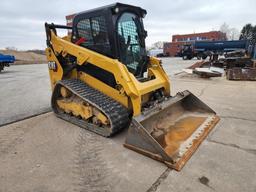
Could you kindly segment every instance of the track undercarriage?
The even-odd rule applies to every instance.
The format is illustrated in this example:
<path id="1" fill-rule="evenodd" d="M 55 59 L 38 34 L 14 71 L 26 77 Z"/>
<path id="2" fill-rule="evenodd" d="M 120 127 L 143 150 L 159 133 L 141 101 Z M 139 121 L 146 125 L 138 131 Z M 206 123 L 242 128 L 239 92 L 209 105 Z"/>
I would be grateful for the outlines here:
<path id="1" fill-rule="evenodd" d="M 117 102 L 98 91 L 88 86 L 83 82 L 79 80 L 73 79 L 65 80 L 59 81 L 55 87 L 54 92 L 52 98 L 52 107 L 56 115 L 61 118 L 65 120 L 70 121 L 75 124 L 94 132 L 103 136 L 108 137 L 128 126 L 130 121 L 127 109 Z"/>

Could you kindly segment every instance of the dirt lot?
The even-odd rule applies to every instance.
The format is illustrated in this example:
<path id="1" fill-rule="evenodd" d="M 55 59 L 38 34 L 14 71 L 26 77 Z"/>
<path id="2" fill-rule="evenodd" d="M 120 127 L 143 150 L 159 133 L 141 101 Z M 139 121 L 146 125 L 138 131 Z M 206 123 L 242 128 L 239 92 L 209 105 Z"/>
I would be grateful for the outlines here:
<path id="1" fill-rule="evenodd" d="M 0 50 L 0 53 L 8 55 L 12 55 L 15 56 L 16 62 L 15 60 L 15 64 L 39 64 L 46 63 L 46 56 L 42 54 L 39 54 L 35 52 L 31 51 L 25 51 L 7 50 Z"/>
<path id="2" fill-rule="evenodd" d="M 127 129 L 112 139 L 103 138 L 55 117 L 52 112 L 0 127 L 0 191 L 8 192 L 15 191 L 48 191 L 52 192 L 75 191 L 141 191 L 156 192 L 175 191 L 179 192 L 188 191 L 204 192 L 209 191 L 239 191 L 256 192 L 256 118 L 255 114 L 256 110 L 256 82 L 228 81 L 224 78 L 205 79 L 180 77 L 173 75 L 197 60 L 184 62 L 180 59 L 163 58 L 164 67 L 172 79 L 172 87 L 173 93 L 187 89 L 191 91 L 216 111 L 222 119 L 215 128 L 180 172 L 168 169 L 163 164 L 122 147 Z M 46 64 L 41 68 L 35 68 L 28 66 L 12 66 L 4 73 L 0 75 L 0 91 L 5 94 L 0 96 L 0 117 L 7 113 L 0 121 L 5 123 L 24 118 L 43 111 L 49 109 L 50 93 L 48 74 Z M 15 116 L 8 121 L 4 121 L 15 112 Z"/>

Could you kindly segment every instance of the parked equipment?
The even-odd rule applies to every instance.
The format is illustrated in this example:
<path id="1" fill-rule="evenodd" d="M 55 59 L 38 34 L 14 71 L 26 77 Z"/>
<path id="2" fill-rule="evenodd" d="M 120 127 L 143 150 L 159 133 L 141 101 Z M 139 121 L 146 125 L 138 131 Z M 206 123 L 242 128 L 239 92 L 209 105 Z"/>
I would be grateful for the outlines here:
<path id="1" fill-rule="evenodd" d="M 235 40 L 231 41 L 196 41 L 190 44 L 183 45 L 183 47 L 181 51 L 181 55 L 183 58 L 184 59 L 189 59 L 189 60 L 195 57 L 197 57 L 199 59 L 206 59 L 208 55 L 209 56 L 214 55 L 212 54 L 222 55 L 225 53 L 232 52 L 230 51 L 246 50 L 248 46 L 248 41 L 246 40 Z"/>
<path id="2" fill-rule="evenodd" d="M 111 5 L 80 13 L 75 16 L 71 27 L 46 23 L 47 47 L 46 52 L 49 63 L 49 71 L 52 89 L 52 109 L 58 117 L 106 137 L 111 136 L 129 126 L 128 134 L 124 146 L 162 162 L 179 171 L 217 122 L 219 118 L 213 110 L 188 91 L 180 92 L 175 97 L 170 96 L 170 82 L 168 76 L 163 69 L 160 60 L 146 55 L 145 40 L 147 33 L 144 29 L 142 19 L 147 14 L 143 8 L 117 3 Z M 73 30 L 71 36 L 58 37 L 56 29 L 61 29 Z"/>
<path id="3" fill-rule="evenodd" d="M 193 73 L 197 74 L 201 77 L 208 77 L 206 78 L 222 76 L 225 72 L 227 80 L 243 80 L 256 81 L 256 62 L 253 58 L 254 53 L 249 50 L 251 49 L 247 49 L 247 50 L 239 52 L 240 51 L 227 53 L 225 58 L 221 58 L 217 59 L 213 57 L 208 61 L 203 61 L 197 62 L 192 65 L 187 69 L 189 70 L 183 70 L 188 73 Z M 252 47 L 254 46 L 250 46 L 248 47 Z"/>
<path id="4" fill-rule="evenodd" d="M 0 73 L 4 68 L 5 67 L 9 67 L 10 65 L 10 63 L 14 63 L 15 61 L 15 57 L 11 55 L 5 55 L 0 53 Z"/>

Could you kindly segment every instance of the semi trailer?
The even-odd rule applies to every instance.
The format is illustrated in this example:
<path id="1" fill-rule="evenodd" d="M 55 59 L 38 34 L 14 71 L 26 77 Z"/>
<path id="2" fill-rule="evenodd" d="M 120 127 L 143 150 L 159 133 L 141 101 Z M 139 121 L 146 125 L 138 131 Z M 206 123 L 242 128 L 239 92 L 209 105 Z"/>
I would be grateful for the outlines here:
<path id="1" fill-rule="evenodd" d="M 180 54 L 184 60 L 189 59 L 189 60 L 195 57 L 197 57 L 199 59 L 206 59 L 208 55 L 209 56 L 214 55 L 212 54 L 222 55 L 229 52 L 239 50 L 246 50 L 248 46 L 248 41 L 246 40 L 234 40 L 230 41 L 195 41 L 195 42 L 184 45 L 183 44 L 183 48 L 181 50 L 181 54 Z"/>

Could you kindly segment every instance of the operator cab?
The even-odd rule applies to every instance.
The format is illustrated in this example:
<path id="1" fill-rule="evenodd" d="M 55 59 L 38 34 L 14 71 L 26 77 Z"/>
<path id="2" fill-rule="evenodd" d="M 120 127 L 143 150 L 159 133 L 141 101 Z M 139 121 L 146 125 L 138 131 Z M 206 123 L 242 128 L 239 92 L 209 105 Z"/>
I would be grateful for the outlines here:
<path id="1" fill-rule="evenodd" d="M 99 53 L 118 60 L 127 66 L 128 70 L 137 77 L 142 77 L 144 72 L 147 70 L 148 56 L 146 55 L 145 40 L 147 33 L 144 29 L 142 18 L 146 16 L 146 10 L 139 7 L 118 3 L 116 3 L 111 5 L 83 12 L 76 15 L 73 21 L 72 42 L 84 47 L 90 49 Z"/>

